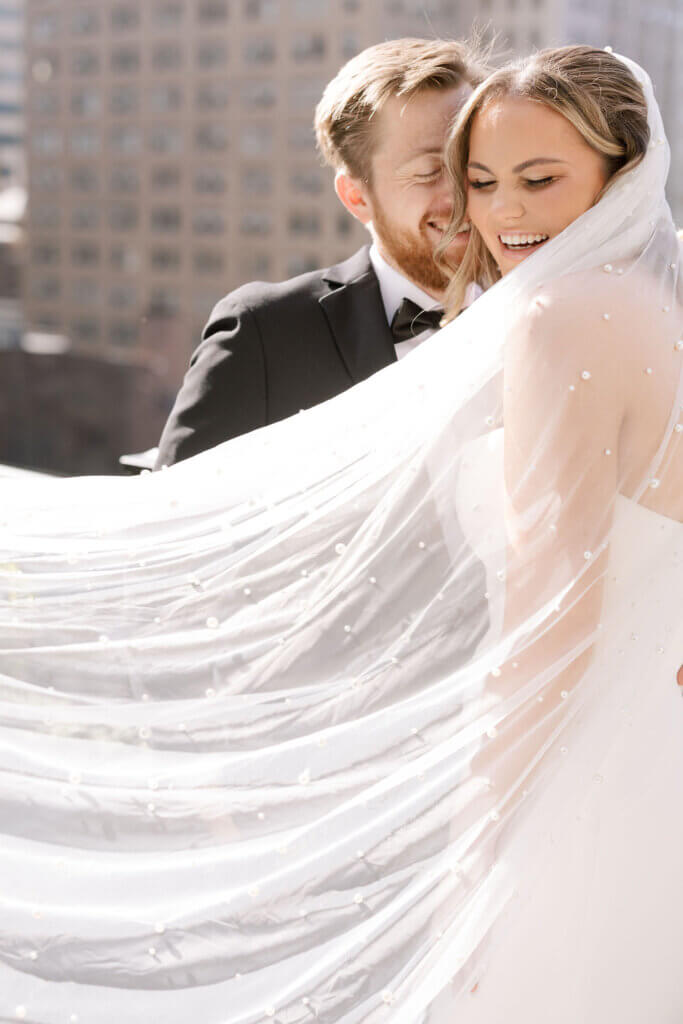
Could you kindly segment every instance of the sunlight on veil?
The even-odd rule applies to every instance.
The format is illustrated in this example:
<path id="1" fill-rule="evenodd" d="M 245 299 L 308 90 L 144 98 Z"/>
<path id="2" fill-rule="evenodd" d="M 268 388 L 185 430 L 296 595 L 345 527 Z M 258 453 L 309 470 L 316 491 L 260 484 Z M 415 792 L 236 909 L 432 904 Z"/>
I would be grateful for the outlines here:
<path id="1" fill-rule="evenodd" d="M 680 523 L 663 526 L 646 575 L 636 562 L 613 605 L 597 607 L 614 549 L 637 554 L 619 524 L 634 521 L 681 435 L 683 354 L 679 244 L 663 193 L 670 154 L 649 79 L 629 63 L 646 90 L 652 141 L 643 163 L 616 181 L 600 202 L 417 351 L 336 399 L 158 473 L 130 479 L 3 479 L 0 518 L 0 1019 L 36 1022 L 210 1024 L 446 1021 L 459 999 L 465 1021 L 483 971 L 550 854 L 648 694 L 637 683 L 674 667 L 680 648 Z M 663 411 L 661 441 L 627 501 L 613 459 L 611 484 L 576 529 L 564 529 L 555 484 L 569 474 L 580 489 L 587 466 L 559 445 L 567 417 L 580 417 L 600 383 L 598 371 L 571 367 L 571 339 L 587 322 L 597 324 L 603 370 L 614 358 L 635 297 L 652 296 L 641 358 L 671 380 L 670 407 Z M 552 282 L 584 297 L 562 336 L 568 377 L 548 399 L 548 416 L 526 443 L 528 461 L 553 464 L 546 491 L 507 496 L 503 480 L 505 414 L 511 386 L 539 390 L 547 364 L 509 368 L 503 343 Z M 625 642 L 651 607 L 653 581 L 670 588 L 672 606 L 661 610 L 662 654 Z M 531 562 L 516 564 L 512 528 L 537 537 Z M 511 596 L 526 588 L 523 614 L 510 617 Z M 598 613 L 570 617 L 579 602 Z M 514 685 L 505 687 L 504 665 L 513 666 Z"/>

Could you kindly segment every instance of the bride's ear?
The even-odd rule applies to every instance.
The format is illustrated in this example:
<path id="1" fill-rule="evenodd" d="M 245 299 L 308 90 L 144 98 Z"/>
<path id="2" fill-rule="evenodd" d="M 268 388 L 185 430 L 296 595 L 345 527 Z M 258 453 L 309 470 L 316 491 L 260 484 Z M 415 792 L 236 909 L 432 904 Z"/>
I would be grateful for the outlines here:
<path id="1" fill-rule="evenodd" d="M 338 171 L 335 177 L 335 190 L 344 207 L 357 219 L 363 224 L 367 224 L 372 220 L 373 216 L 371 207 L 367 192 L 367 187 L 364 183 L 342 171 Z"/>

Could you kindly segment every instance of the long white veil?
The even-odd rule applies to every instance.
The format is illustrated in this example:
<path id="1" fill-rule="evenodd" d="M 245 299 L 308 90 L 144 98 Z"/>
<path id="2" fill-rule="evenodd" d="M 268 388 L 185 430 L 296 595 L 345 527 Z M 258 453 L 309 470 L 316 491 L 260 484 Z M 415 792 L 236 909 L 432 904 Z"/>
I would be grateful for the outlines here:
<path id="1" fill-rule="evenodd" d="M 158 473 L 130 479 L 0 479 L 0 1019 L 45 1023 L 218 1024 L 420 1021 L 446 990 L 454 999 L 474 985 L 479 963 L 520 883 L 505 849 L 525 829 L 526 807 L 551 787 L 570 731 L 590 721 L 595 645 L 612 642 L 598 616 L 568 614 L 601 589 L 619 492 L 626 493 L 619 467 L 605 455 L 612 482 L 594 498 L 588 486 L 592 462 L 557 443 L 568 419 L 584 416 L 614 366 L 636 302 L 649 325 L 636 338 L 645 368 L 671 381 L 656 440 L 627 491 L 632 503 L 652 495 L 679 439 L 683 353 L 679 245 L 664 194 L 669 152 L 649 79 L 630 64 L 647 93 L 652 139 L 642 164 L 614 182 L 600 202 L 416 352 L 333 401 Z M 503 487 L 502 423 L 520 390 L 537 390 L 555 365 L 546 418 L 523 436 L 528 465 L 553 465 L 545 486 Z M 508 368 L 506 343 L 548 291 L 562 300 L 564 285 L 582 301 L 539 323 L 548 354 Z M 565 344 L 594 321 L 601 366 L 573 367 Z M 563 521 L 563 494 L 584 488 L 582 527 Z M 632 587 L 634 607 L 648 600 L 647 587 Z M 513 662 L 514 686 L 502 686 Z"/>

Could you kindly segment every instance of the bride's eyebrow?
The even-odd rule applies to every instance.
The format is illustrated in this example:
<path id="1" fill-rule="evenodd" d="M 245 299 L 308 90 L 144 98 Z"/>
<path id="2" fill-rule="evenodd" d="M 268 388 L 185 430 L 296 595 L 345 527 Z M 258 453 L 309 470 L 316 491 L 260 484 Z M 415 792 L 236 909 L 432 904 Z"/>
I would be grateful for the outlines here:
<path id="1" fill-rule="evenodd" d="M 566 164 L 567 161 L 551 157 L 538 157 L 521 163 L 513 168 L 513 173 L 518 173 L 533 165 L 549 163 L 557 163 Z M 493 174 L 494 172 L 484 165 L 476 162 L 469 162 L 467 168 L 476 168 L 487 172 Z"/>

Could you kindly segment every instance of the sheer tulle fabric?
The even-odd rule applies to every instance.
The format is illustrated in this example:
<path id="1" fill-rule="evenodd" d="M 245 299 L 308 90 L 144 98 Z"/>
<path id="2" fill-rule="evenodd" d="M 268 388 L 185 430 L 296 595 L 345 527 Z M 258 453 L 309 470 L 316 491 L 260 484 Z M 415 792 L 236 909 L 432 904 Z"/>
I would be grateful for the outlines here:
<path id="1" fill-rule="evenodd" d="M 625 527 L 680 464 L 682 325 L 678 243 L 664 195 L 669 152 L 649 83 L 638 67 L 650 102 L 652 139 L 645 161 L 611 186 L 601 202 L 415 353 L 331 402 L 162 472 L 135 479 L 5 479 L 0 517 L 0 1015 L 43 1023 L 82 1022 L 249 1024 L 256 1021 L 401 1022 L 483 1019 L 474 994 L 490 957 L 505 955 L 548 854 L 548 841 L 583 804 L 592 778 L 648 704 L 642 678 L 672 679 L 683 639 L 676 611 L 661 609 L 656 623 L 666 634 L 665 655 L 641 651 L 623 672 L 623 631 L 651 611 L 653 589 L 680 585 L 681 526 L 671 517 L 648 550 L 647 573 L 637 561 L 624 573 L 618 597 L 608 587 L 613 538 L 622 564 L 640 525 Z M 667 380 L 657 437 L 628 486 L 593 425 L 594 454 L 572 426 L 594 415 L 619 368 L 623 337 L 635 332 L 644 376 Z M 573 343 L 594 323 L 597 367 L 572 364 Z"/>

